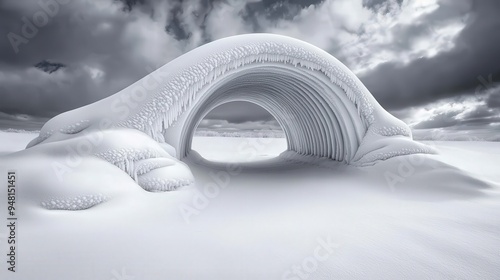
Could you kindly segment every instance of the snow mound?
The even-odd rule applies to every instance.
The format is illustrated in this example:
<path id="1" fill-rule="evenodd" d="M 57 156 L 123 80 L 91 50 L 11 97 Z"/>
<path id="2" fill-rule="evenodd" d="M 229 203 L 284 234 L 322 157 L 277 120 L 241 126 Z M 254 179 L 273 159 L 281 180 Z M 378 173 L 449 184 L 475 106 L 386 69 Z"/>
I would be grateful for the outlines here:
<path id="1" fill-rule="evenodd" d="M 117 128 L 101 131 L 83 131 L 73 134 L 62 134 L 54 135 L 53 141 L 41 144 L 28 149 L 5 155 L 1 160 L 11 168 L 18 166 L 28 166 L 21 169 L 30 176 L 24 176 L 23 191 L 33 207 L 39 207 L 50 210 L 81 210 L 88 209 L 100 204 L 107 203 L 132 192 L 137 196 L 141 193 L 171 191 L 194 183 L 194 178 L 188 166 L 169 154 L 171 148 L 167 145 L 161 145 L 145 134 L 135 129 Z"/>

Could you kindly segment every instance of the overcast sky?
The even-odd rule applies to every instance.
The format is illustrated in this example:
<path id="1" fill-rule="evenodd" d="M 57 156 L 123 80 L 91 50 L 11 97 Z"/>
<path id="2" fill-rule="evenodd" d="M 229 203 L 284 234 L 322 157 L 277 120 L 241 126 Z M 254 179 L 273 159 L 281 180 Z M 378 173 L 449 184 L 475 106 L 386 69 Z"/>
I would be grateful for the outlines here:
<path id="1" fill-rule="evenodd" d="M 232 35 L 256 32 L 267 32 L 292 36 L 311 43 L 331 53 L 355 72 L 382 105 L 392 113 L 417 129 L 444 128 L 455 130 L 485 130 L 500 131 L 500 44 L 500 1 L 496 0 L 324 0 L 265 0 L 259 1 L 215 0 L 41 0 L 34 1 L 0 0 L 0 118 L 19 118 L 20 114 L 48 117 L 93 102 L 118 91 L 176 57 L 207 42 Z M 240 123 L 246 121 L 269 123 L 270 117 L 264 110 L 244 104 L 233 104 L 214 111 L 209 118 L 223 120 L 204 123 L 209 124 Z"/>

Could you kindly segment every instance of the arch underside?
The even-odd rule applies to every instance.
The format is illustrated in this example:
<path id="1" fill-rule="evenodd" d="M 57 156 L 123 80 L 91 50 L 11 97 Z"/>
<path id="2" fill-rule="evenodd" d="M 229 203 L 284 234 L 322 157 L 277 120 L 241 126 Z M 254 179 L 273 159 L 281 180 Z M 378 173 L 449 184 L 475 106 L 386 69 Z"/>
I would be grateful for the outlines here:
<path id="1" fill-rule="evenodd" d="M 241 68 L 226 76 L 217 83 L 200 93 L 201 97 L 188 111 L 185 118 L 180 119 L 182 129 L 178 132 L 172 133 L 179 138 L 177 148 L 179 157 L 185 157 L 189 152 L 194 131 L 201 120 L 213 109 L 221 104 L 233 101 L 247 101 L 258 105 L 270 112 L 284 130 L 287 140 L 288 150 L 304 155 L 311 155 L 349 162 L 353 157 L 366 130 L 366 126 L 359 117 L 356 106 L 349 100 L 341 88 L 331 83 L 325 77 L 297 67 L 289 67 L 276 63 L 266 63 Z M 166 130 L 166 142 L 176 142 Z"/>

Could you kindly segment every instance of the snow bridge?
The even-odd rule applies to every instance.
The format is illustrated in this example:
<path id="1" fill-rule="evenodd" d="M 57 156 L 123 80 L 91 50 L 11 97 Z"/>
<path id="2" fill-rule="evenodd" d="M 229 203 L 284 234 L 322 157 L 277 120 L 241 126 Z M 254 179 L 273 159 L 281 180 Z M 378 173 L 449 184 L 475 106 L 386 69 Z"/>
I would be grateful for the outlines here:
<path id="1" fill-rule="evenodd" d="M 368 164 L 399 155 L 430 152 L 427 147 L 412 140 L 411 132 L 407 125 L 384 110 L 358 78 L 344 65 L 328 53 L 312 45 L 289 37 L 267 34 L 250 34 L 231 37 L 212 42 L 197 48 L 168 63 L 120 92 L 93 104 L 64 113 L 50 120 L 43 128 L 39 136 L 29 146 L 37 145 L 55 134 L 74 134 L 86 129 L 100 129 L 116 127 L 125 127 L 137 129 L 147 134 L 160 143 L 166 142 L 176 149 L 176 157 L 180 159 L 189 154 L 194 131 L 201 120 L 214 108 L 224 103 L 234 101 L 245 101 L 255 103 L 270 112 L 280 124 L 286 134 L 288 149 L 300 155 L 326 158 L 351 164 Z"/>

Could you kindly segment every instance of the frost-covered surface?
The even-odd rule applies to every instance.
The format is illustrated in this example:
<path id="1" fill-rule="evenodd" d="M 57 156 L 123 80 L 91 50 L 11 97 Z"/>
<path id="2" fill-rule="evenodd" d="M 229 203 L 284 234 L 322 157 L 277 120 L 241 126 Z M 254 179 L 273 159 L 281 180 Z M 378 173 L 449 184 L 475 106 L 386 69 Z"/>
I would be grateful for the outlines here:
<path id="1" fill-rule="evenodd" d="M 193 184 L 194 180 L 188 167 L 183 163 L 172 157 L 167 151 L 158 149 L 159 145 L 155 143 L 158 146 L 154 149 L 146 148 L 125 148 L 108 150 L 104 152 L 96 153 L 93 155 L 106 161 L 119 168 L 126 173 L 144 189 L 148 191 L 171 191 L 187 185 Z"/>
<path id="2" fill-rule="evenodd" d="M 374 132 L 375 133 L 382 136 L 399 136 L 397 135 L 406 136 L 411 136 L 411 131 L 408 127 L 404 126 L 382 126 L 384 127 L 372 128 L 371 128 Z"/>
<path id="3" fill-rule="evenodd" d="M 177 150 L 176 157 L 181 158 L 187 155 L 191 147 L 191 139 L 198 122 L 213 108 L 225 102 L 240 100 L 250 101 L 262 106 L 273 114 L 283 128 L 289 143 L 288 149 L 301 155 L 321 157 L 359 165 L 369 164 L 373 161 L 412 152 L 426 152 L 426 147 L 412 141 L 409 128 L 384 110 L 354 74 L 331 55 L 307 43 L 287 37 L 268 34 L 249 34 L 222 39 L 202 46 L 174 60 L 120 92 L 93 104 L 61 114 L 47 122 L 38 136 L 29 146 L 70 137 L 83 131 L 104 130 L 114 127 L 124 127 L 140 130 L 159 142 L 166 142 Z M 391 140 L 384 141 L 386 146 L 395 146 L 391 153 L 378 151 L 380 146 L 371 144 L 383 138 Z"/>
<path id="4" fill-rule="evenodd" d="M 88 120 L 84 120 L 71 124 L 67 126 L 60 129 L 60 132 L 66 134 L 74 134 L 78 133 L 82 131 L 90 125 L 90 121 Z"/>
<path id="5" fill-rule="evenodd" d="M 80 196 L 69 198 L 54 198 L 47 201 L 41 202 L 41 205 L 45 208 L 49 210 L 69 210 L 73 211 L 80 210 L 84 210 L 95 206 L 102 203 L 106 200 L 105 196 L 101 194 L 97 194 L 95 195 L 88 195 Z"/>
<path id="6" fill-rule="evenodd" d="M 192 185 L 194 182 L 193 180 L 185 179 L 171 179 L 151 178 L 139 178 L 139 183 L 145 190 L 153 192 L 157 192 L 172 191 L 184 186 Z"/>

